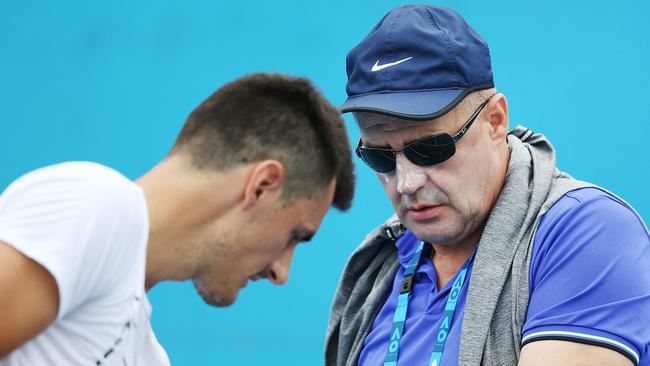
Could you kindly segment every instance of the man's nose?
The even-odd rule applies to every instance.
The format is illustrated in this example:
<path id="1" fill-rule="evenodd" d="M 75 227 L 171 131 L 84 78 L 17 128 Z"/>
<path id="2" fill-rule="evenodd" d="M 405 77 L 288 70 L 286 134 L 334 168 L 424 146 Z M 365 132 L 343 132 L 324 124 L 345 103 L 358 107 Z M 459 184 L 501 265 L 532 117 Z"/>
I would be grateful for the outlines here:
<path id="1" fill-rule="evenodd" d="M 281 256 L 269 265 L 268 270 L 268 278 L 271 283 L 278 285 L 282 285 L 286 283 L 288 279 L 289 270 L 292 262 L 293 254 L 295 250 L 295 246 L 291 245 L 285 249 Z"/>
<path id="2" fill-rule="evenodd" d="M 406 158 L 403 153 L 398 153 L 396 156 L 396 167 L 397 189 L 398 193 L 402 195 L 412 195 L 416 193 L 419 188 L 423 187 L 426 183 L 427 178 L 423 171 L 422 167 L 415 165 Z"/>

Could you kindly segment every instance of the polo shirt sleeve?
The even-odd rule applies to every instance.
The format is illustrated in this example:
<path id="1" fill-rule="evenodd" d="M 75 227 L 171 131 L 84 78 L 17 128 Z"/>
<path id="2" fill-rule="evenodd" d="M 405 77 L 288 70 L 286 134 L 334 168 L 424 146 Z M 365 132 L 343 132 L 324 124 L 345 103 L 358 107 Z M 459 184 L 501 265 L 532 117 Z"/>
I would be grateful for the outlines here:
<path id="1" fill-rule="evenodd" d="M 564 340 L 606 347 L 621 353 L 638 365 L 650 365 L 650 237 L 640 218 L 623 202 L 603 191 L 593 188 L 586 188 L 567 193 L 542 217 L 535 237 L 530 272 L 530 298 L 526 321 L 522 330 L 523 345 L 540 340 Z"/>

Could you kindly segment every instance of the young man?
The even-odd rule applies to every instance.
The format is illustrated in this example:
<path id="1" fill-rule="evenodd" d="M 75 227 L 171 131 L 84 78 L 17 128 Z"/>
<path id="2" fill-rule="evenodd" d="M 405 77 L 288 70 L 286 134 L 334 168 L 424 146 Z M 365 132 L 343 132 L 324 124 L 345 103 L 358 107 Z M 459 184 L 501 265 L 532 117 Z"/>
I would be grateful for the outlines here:
<path id="1" fill-rule="evenodd" d="M 266 278 L 278 285 L 286 282 L 295 246 L 313 236 L 331 204 L 344 211 L 351 205 L 354 184 L 351 156 L 345 128 L 337 110 L 326 101 L 307 80 L 276 75 L 254 74 L 224 85 L 191 113 L 169 155 L 135 183 L 106 166 L 85 162 L 70 162 L 35 170 L 12 183 L 0 198 L 0 366 L 52 365 L 169 365 L 169 359 L 152 334 L 149 319 L 151 310 L 144 291 L 164 280 L 192 280 L 205 302 L 217 306 L 231 305 L 248 281 Z"/>
<path id="2" fill-rule="evenodd" d="M 554 149 L 544 137 L 520 126 L 508 133 L 508 109 L 505 96 L 494 89 L 489 50 L 484 40 L 451 9 L 422 5 L 408 5 L 390 11 L 363 41 L 347 55 L 348 98 L 341 110 L 354 113 L 361 137 L 356 153 L 376 173 L 397 215 L 369 235 L 355 252 L 346 267 L 333 304 L 326 349 L 326 365 L 443 365 L 650 365 L 650 237 L 641 219 L 624 201 L 594 185 L 577 181 L 556 169 Z"/>

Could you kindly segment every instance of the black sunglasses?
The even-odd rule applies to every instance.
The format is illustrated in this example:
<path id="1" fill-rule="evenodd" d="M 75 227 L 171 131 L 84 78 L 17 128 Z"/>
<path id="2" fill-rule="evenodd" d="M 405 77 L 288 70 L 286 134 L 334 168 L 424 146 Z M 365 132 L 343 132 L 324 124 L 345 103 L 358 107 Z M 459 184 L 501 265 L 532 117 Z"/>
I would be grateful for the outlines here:
<path id="1" fill-rule="evenodd" d="M 431 166 L 445 161 L 452 157 L 456 150 L 455 143 L 460 140 L 470 127 L 482 110 L 492 97 L 493 95 L 482 103 L 458 132 L 453 136 L 446 133 L 437 134 L 418 140 L 408 143 L 401 149 L 366 147 L 362 147 L 362 140 L 360 140 L 355 153 L 373 170 L 380 173 L 388 173 L 396 170 L 396 153 L 403 152 L 407 159 L 418 166 Z"/>

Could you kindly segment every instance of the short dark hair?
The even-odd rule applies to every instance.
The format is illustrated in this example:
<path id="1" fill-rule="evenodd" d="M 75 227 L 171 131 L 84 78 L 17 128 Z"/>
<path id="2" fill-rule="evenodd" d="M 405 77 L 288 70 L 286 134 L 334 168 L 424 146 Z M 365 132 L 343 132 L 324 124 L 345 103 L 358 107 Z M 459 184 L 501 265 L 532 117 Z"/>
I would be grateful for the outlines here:
<path id="1" fill-rule="evenodd" d="M 336 177 L 336 187 L 333 205 L 343 211 L 350 207 L 354 192 L 355 177 L 347 132 L 339 111 L 326 100 L 307 79 L 277 74 L 256 73 L 241 78 L 224 85 L 193 110 L 182 129 L 170 154 L 180 151 L 189 153 L 193 165 L 200 169 L 210 169 L 226 170 L 239 165 L 267 159 L 279 160 L 285 167 L 286 172 L 282 195 L 288 200 L 310 196 L 316 191 L 325 188 Z"/>

